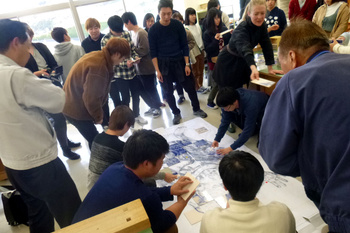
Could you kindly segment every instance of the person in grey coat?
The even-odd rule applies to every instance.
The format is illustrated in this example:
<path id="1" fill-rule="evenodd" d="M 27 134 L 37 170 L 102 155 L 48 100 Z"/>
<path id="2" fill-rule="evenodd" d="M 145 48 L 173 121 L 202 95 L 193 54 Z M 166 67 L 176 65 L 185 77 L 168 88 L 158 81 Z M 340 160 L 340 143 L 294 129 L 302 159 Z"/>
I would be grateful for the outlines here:
<path id="1" fill-rule="evenodd" d="M 74 45 L 70 42 L 71 40 L 70 36 L 68 34 L 67 30 L 61 27 L 56 27 L 52 30 L 51 35 L 54 40 L 60 44 L 55 45 L 55 49 L 54 56 L 58 64 L 59 65 L 63 67 L 63 72 L 62 76 L 63 82 L 64 83 L 67 77 L 70 70 L 73 66 L 85 53 L 84 49 L 82 47 L 78 45 Z"/>

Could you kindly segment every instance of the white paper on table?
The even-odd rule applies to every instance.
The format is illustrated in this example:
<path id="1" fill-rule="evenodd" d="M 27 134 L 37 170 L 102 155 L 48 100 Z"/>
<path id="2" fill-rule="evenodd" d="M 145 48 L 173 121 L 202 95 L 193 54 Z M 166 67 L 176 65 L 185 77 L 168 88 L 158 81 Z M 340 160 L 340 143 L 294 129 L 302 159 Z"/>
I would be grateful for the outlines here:
<path id="1" fill-rule="evenodd" d="M 253 80 L 250 82 L 261 86 L 268 87 L 268 88 L 274 85 L 275 83 L 274 81 L 266 80 L 268 79 L 259 78 L 259 80 Z"/>

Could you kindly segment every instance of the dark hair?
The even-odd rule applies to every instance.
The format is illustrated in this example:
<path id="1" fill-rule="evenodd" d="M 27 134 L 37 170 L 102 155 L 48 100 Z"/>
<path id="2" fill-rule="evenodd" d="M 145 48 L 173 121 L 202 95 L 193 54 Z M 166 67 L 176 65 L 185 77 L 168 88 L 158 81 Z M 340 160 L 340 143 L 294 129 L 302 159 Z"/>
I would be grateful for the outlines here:
<path id="1" fill-rule="evenodd" d="M 154 19 L 154 15 L 151 13 L 147 13 L 144 18 L 143 23 L 143 27 L 146 28 L 147 26 L 147 20 L 148 20 L 153 17 Z"/>
<path id="2" fill-rule="evenodd" d="M 189 19 L 189 15 L 191 15 L 196 14 L 196 13 L 195 9 L 191 8 L 187 8 L 185 12 L 185 25 L 190 25 Z M 196 16 L 195 25 L 197 22 L 197 18 Z"/>
<path id="3" fill-rule="evenodd" d="M 153 131 L 149 130 L 142 129 L 134 132 L 132 136 L 129 137 L 125 144 L 122 155 L 123 156 L 124 164 L 132 169 L 136 169 L 139 165 L 145 161 L 148 161 L 155 165 L 157 161 L 165 154 L 169 152 L 169 145 L 164 137 Z"/>
<path id="4" fill-rule="evenodd" d="M 221 18 L 222 12 L 219 10 L 215 8 L 211 8 L 208 12 L 206 21 L 207 23 L 207 30 L 209 30 L 211 32 L 216 34 L 217 32 L 215 23 L 214 19 L 217 15 L 220 19 L 220 23 L 218 27 L 218 30 L 221 31 L 222 27 L 222 22 Z"/>
<path id="5" fill-rule="evenodd" d="M 30 26 L 28 24 L 24 23 L 26 27 L 27 34 L 28 34 L 30 38 L 33 38 L 34 36 L 34 32 Z"/>
<path id="6" fill-rule="evenodd" d="M 122 19 L 125 24 L 126 24 L 130 21 L 133 25 L 137 25 L 137 20 L 135 14 L 131 12 L 126 12 L 122 15 Z"/>
<path id="7" fill-rule="evenodd" d="M 217 0 L 209 0 L 207 6 L 207 11 L 209 12 L 210 9 L 214 7 L 215 8 L 219 5 L 220 5 L 219 1 Z"/>
<path id="8" fill-rule="evenodd" d="M 7 19 L 1 19 L 0 22 L 0 29 L 1 33 L 0 40 L 0 53 L 5 53 L 9 48 L 11 43 L 16 37 L 19 38 L 19 42 L 23 44 L 24 43 L 28 40 L 28 37 L 26 24 L 23 23 L 18 21 L 14 21 Z"/>
<path id="9" fill-rule="evenodd" d="M 225 87 L 220 89 L 219 90 L 219 91 L 216 98 L 216 104 L 220 107 L 225 107 L 234 103 L 235 101 L 240 99 L 239 92 L 231 87 Z"/>
<path id="10" fill-rule="evenodd" d="M 160 0 L 158 6 L 158 12 L 162 11 L 161 10 L 161 8 L 167 8 L 167 7 L 171 8 L 172 11 L 173 9 L 173 4 L 171 0 Z"/>
<path id="11" fill-rule="evenodd" d="M 110 29 L 113 30 L 113 31 L 118 33 L 123 32 L 123 26 L 124 24 L 122 18 L 116 15 L 113 15 L 115 16 L 111 16 L 108 20 L 107 23 Z"/>
<path id="12" fill-rule="evenodd" d="M 176 12 L 172 15 L 173 20 L 174 19 L 179 19 L 181 22 L 181 24 L 184 20 L 182 15 L 180 14 L 182 13 Z"/>
<path id="13" fill-rule="evenodd" d="M 52 38 L 57 42 L 60 43 L 64 42 L 64 35 L 67 35 L 67 30 L 61 27 L 57 27 L 53 28 L 53 29 L 51 33 Z"/>
<path id="14" fill-rule="evenodd" d="M 133 125 L 134 125 L 135 121 L 134 115 L 132 111 L 128 106 L 124 105 L 119 105 L 121 106 L 118 106 L 112 111 L 109 122 L 109 129 L 112 130 L 122 130 L 126 123 L 129 127 Z"/>
<path id="15" fill-rule="evenodd" d="M 261 186 L 264 179 L 264 172 L 263 168 L 259 162 L 254 156 L 249 153 L 242 151 L 235 150 L 230 152 L 220 161 L 219 168 L 219 173 L 224 185 L 228 190 L 233 199 L 233 200 L 246 202 L 254 199 Z"/>
<path id="16" fill-rule="evenodd" d="M 126 39 L 118 37 L 114 37 L 110 39 L 109 39 L 107 43 L 105 49 L 110 53 L 108 54 L 113 55 L 117 53 L 121 56 L 126 58 L 130 57 L 130 47 L 129 43 Z"/>
<path id="17" fill-rule="evenodd" d="M 316 51 L 321 50 L 329 50 L 329 40 L 326 34 L 323 29 L 318 26 L 310 21 L 297 19 L 288 27 L 283 31 L 281 39 L 279 46 L 279 53 L 283 56 L 287 55 L 288 51 L 293 50 L 300 53 L 309 48 L 314 47 Z"/>

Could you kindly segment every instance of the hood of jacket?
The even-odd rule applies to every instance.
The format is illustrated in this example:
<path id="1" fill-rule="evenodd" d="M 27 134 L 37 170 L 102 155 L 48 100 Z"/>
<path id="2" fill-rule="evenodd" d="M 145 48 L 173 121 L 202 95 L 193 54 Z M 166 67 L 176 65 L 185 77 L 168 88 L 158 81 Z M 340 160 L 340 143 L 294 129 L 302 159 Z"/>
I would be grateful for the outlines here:
<path id="1" fill-rule="evenodd" d="M 55 54 L 59 56 L 63 56 L 65 55 L 72 49 L 73 45 L 71 42 L 63 42 L 58 44 L 54 46 L 55 50 Z"/>

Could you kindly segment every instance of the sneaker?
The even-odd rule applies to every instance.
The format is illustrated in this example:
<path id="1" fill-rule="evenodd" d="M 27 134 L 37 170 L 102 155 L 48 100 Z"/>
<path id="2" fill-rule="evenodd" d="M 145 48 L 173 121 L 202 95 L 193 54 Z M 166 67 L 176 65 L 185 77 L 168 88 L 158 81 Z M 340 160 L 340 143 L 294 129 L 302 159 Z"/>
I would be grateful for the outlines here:
<path id="1" fill-rule="evenodd" d="M 235 133 L 236 132 L 236 128 L 234 124 L 232 123 L 231 122 L 227 131 L 230 133 Z"/>
<path id="2" fill-rule="evenodd" d="M 153 112 L 153 118 L 158 118 L 161 114 L 162 113 L 160 109 L 154 109 Z"/>
<path id="3" fill-rule="evenodd" d="M 146 116 L 150 116 L 154 114 L 153 113 L 154 109 L 152 108 L 151 108 L 143 114 Z"/>
<path id="4" fill-rule="evenodd" d="M 185 101 L 185 97 L 180 97 L 177 102 L 179 105 L 183 103 Z"/>
<path id="5" fill-rule="evenodd" d="M 139 123 L 140 124 L 146 124 L 149 122 L 143 118 L 139 115 L 139 116 L 135 118 L 135 122 Z"/>
<path id="6" fill-rule="evenodd" d="M 72 149 L 73 148 L 80 147 L 81 145 L 81 143 L 79 142 L 76 143 L 71 141 L 68 139 L 68 148 Z"/>
<path id="7" fill-rule="evenodd" d="M 201 93 L 204 94 L 211 92 L 210 91 L 210 89 L 208 88 L 204 88 L 203 92 Z"/>
<path id="8" fill-rule="evenodd" d="M 205 89 L 203 86 L 201 87 L 196 91 L 199 93 L 203 93 L 203 92 Z"/>
<path id="9" fill-rule="evenodd" d="M 80 155 L 76 154 L 78 153 L 73 152 L 69 149 L 65 150 L 63 150 L 63 155 L 69 159 L 71 160 L 75 160 L 80 159 Z"/>
<path id="10" fill-rule="evenodd" d="M 218 109 L 218 106 L 216 104 L 212 103 L 208 103 L 207 106 L 208 107 L 212 109 Z"/>
<path id="11" fill-rule="evenodd" d="M 182 118 L 180 112 L 179 114 L 175 114 L 173 120 L 173 124 L 175 125 L 179 124 Z"/>
<path id="12" fill-rule="evenodd" d="M 207 116 L 207 115 L 203 110 L 199 109 L 199 110 L 192 113 L 196 116 L 198 116 L 202 118 L 206 118 Z"/>

